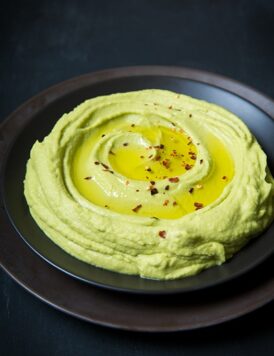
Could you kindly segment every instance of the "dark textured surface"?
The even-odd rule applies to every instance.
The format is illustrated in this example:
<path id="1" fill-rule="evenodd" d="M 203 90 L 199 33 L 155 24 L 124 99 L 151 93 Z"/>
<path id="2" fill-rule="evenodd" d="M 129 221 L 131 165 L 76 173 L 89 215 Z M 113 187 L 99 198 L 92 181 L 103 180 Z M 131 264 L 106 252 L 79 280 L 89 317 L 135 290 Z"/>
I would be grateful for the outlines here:
<path id="1" fill-rule="evenodd" d="M 270 1 L 239 1 L 211 0 L 165 1 L 161 0 L 137 1 L 66 1 L 38 2 L 30 1 L 6 3 L 1 15 L 0 30 L 1 38 L 1 104 L 0 113 L 3 118 L 28 98 L 52 84 L 79 74 L 107 67 L 142 64 L 184 65 L 209 70 L 232 77 L 252 86 L 273 97 L 274 59 L 273 35 L 274 29 L 274 3 Z M 72 318 L 50 308 L 23 290 L 1 271 L 0 276 L 0 353 L 7 355 L 81 354 L 104 355 L 198 355 L 202 354 L 243 355 L 272 355 L 274 347 L 273 303 L 247 316 L 228 324 L 204 330 L 170 335 L 149 335 L 120 332 L 87 324 Z"/>

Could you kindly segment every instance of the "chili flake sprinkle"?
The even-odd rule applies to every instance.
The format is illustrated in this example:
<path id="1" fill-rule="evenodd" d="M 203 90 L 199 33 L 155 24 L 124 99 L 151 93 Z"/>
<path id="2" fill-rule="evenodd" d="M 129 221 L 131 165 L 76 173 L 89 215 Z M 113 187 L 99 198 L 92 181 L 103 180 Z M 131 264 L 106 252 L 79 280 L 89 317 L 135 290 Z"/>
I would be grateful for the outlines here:
<path id="1" fill-rule="evenodd" d="M 203 159 L 200 159 L 200 164 L 202 164 L 203 163 Z"/>
<path id="2" fill-rule="evenodd" d="M 132 209 L 133 212 L 137 213 L 140 209 L 142 206 L 142 204 L 137 205 L 135 208 Z"/>
<path id="3" fill-rule="evenodd" d="M 158 194 L 158 189 L 157 188 L 154 188 L 150 189 L 151 196 L 152 195 Z"/>
<path id="4" fill-rule="evenodd" d="M 99 161 L 95 161 L 94 163 L 95 165 L 99 165 L 101 163 Z"/>
<path id="5" fill-rule="evenodd" d="M 194 190 L 193 186 L 192 188 L 189 189 L 189 193 L 192 194 Z"/>
<path id="6" fill-rule="evenodd" d="M 105 165 L 107 164 L 102 163 L 101 164 L 104 168 L 108 170 L 109 168 L 109 166 Z"/>
<path id="7" fill-rule="evenodd" d="M 108 172 L 112 174 L 114 174 L 114 171 L 107 169 L 103 169 L 104 172 Z"/>
<path id="8" fill-rule="evenodd" d="M 203 208 L 205 206 L 203 204 L 198 202 L 194 202 L 194 207 L 195 205 L 196 210 Z"/>
<path id="9" fill-rule="evenodd" d="M 131 124 L 131 127 L 135 127 L 135 124 Z"/>
<path id="10" fill-rule="evenodd" d="M 164 230 L 160 231 L 158 232 L 160 233 L 158 233 L 161 238 L 166 238 L 166 231 Z"/>
<path id="11" fill-rule="evenodd" d="M 105 137 L 105 134 L 102 134 L 101 136 L 102 138 Z"/>
<path id="12" fill-rule="evenodd" d="M 168 198 L 167 200 L 164 201 L 163 206 L 167 206 L 169 202 Z"/>
<path id="13" fill-rule="evenodd" d="M 165 186 L 165 190 L 167 190 L 168 191 L 170 187 L 171 186 L 167 185 Z"/>
<path id="14" fill-rule="evenodd" d="M 173 206 L 179 205 L 178 204 L 175 200 L 173 203 Z"/>
<path id="15" fill-rule="evenodd" d="M 169 178 L 168 180 L 173 183 L 175 183 L 179 182 L 179 178 L 177 177 L 171 177 L 173 178 Z"/>
<path id="16" fill-rule="evenodd" d="M 151 186 L 152 185 L 155 185 L 155 181 L 150 181 Z"/>
<path id="17" fill-rule="evenodd" d="M 88 176 L 83 179 L 88 180 L 92 179 L 92 177 L 90 176 Z"/>
<path id="18" fill-rule="evenodd" d="M 123 146 L 128 146 L 128 145 L 127 141 L 126 143 L 123 143 Z"/>
<path id="19" fill-rule="evenodd" d="M 223 180 L 227 180 L 227 176 L 223 176 L 222 178 Z"/>
<path id="20" fill-rule="evenodd" d="M 187 164 L 186 163 L 185 168 L 187 170 L 189 170 L 193 167 L 191 165 Z"/>

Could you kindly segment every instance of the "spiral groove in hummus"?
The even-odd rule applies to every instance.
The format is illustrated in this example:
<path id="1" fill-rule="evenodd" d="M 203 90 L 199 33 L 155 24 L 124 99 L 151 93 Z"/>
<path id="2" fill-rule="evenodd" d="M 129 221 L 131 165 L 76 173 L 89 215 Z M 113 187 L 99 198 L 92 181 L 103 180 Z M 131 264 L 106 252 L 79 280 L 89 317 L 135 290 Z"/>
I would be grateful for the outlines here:
<path id="1" fill-rule="evenodd" d="M 28 163 L 25 181 L 25 195 L 33 218 L 49 238 L 71 255 L 90 264 L 123 273 L 139 275 L 146 278 L 173 279 L 195 274 L 206 268 L 223 263 L 272 222 L 273 218 L 273 179 L 267 167 L 266 156 L 255 139 L 240 119 L 220 106 L 168 91 L 158 90 L 145 90 L 106 96 L 85 101 L 58 121 L 50 134 L 43 141 L 34 143 Z"/>

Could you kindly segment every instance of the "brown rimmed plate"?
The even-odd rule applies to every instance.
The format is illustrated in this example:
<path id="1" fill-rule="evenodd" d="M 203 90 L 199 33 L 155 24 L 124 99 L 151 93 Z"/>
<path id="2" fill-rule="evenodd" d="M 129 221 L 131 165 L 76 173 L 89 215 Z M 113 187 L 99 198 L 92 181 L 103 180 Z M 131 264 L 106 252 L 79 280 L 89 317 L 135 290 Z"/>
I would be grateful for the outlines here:
<path id="1" fill-rule="evenodd" d="M 45 237 L 30 217 L 22 192 L 22 182 L 25 172 L 25 164 L 28 157 L 30 148 L 36 139 L 41 139 L 49 132 L 56 121 L 63 113 L 70 110 L 84 99 L 99 95 L 148 88 L 162 88 L 180 92 L 225 106 L 243 119 L 254 133 L 269 157 L 269 165 L 273 173 L 273 159 L 272 146 L 274 106 L 270 99 L 247 87 L 231 80 L 205 72 L 181 68 L 163 67 L 136 67 L 108 70 L 90 74 L 76 78 L 53 87 L 35 97 L 22 106 L 7 119 L 1 128 L 1 199 L 3 207 L 1 211 L 1 230 L 9 231 L 10 237 L 8 243 L 14 242 L 14 251 L 18 247 L 17 256 L 12 264 L 19 262 L 22 251 L 26 248 L 18 236 L 20 234 L 24 239 L 38 254 L 63 271 L 85 281 L 112 289 L 143 293 L 170 293 L 192 291 L 219 284 L 242 275 L 270 256 L 273 250 L 273 226 L 251 243 L 229 262 L 222 266 L 204 272 L 197 276 L 175 281 L 163 282 L 146 280 L 136 277 L 120 275 L 87 265 L 69 256 Z M 61 277 L 68 285 L 72 284 L 86 291 L 94 291 L 95 295 L 99 293 L 112 293 L 86 285 L 66 276 Z M 33 253 L 29 259 L 37 262 L 57 278 L 63 274 L 39 259 Z M 5 261 L 7 257 L 1 250 L 0 261 L 5 269 L 24 284 L 19 275 L 14 275 Z M 25 277 L 28 270 L 26 264 L 21 266 Z M 8 235 L 4 232 L 1 237 L 4 245 Z M 6 216 L 8 215 L 18 233 L 12 228 Z M 195 293 L 209 293 L 218 286 L 205 291 L 200 291 Z M 34 290 L 42 298 L 49 300 L 46 296 Z M 66 310 L 73 313 L 73 304 Z M 50 301 L 55 305 L 62 308 L 58 302 Z M 138 297 L 144 301 L 148 296 Z M 89 320 L 100 322 L 90 316 Z M 127 296 L 134 300 L 135 296 Z M 7 248 L 7 254 L 12 252 Z M 78 263 L 84 265 L 79 267 Z"/>

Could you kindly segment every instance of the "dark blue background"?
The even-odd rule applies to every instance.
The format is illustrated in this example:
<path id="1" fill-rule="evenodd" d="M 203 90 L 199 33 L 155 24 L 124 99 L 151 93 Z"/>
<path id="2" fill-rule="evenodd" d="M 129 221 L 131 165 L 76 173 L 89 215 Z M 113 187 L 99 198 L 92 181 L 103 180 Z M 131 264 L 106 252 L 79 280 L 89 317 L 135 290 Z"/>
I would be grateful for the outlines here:
<path id="1" fill-rule="evenodd" d="M 0 26 L 1 46 L 0 63 L 1 67 L 0 108 L 0 118 L 2 119 L 28 98 L 51 85 L 74 76 L 99 69 L 121 66 L 148 64 L 177 65 L 203 69 L 226 75 L 252 86 L 270 96 L 274 97 L 274 1 L 267 0 L 143 0 L 35 1 L 6 1 L 2 8 Z M 49 307 L 30 295 L 9 278 L 4 272 L 0 270 L 0 354 L 7 355 L 174 355 L 272 355 L 274 348 L 274 304 L 272 303 L 249 315 L 227 324 L 198 331 L 161 335 L 135 334 L 94 326 L 65 315 Z"/>

